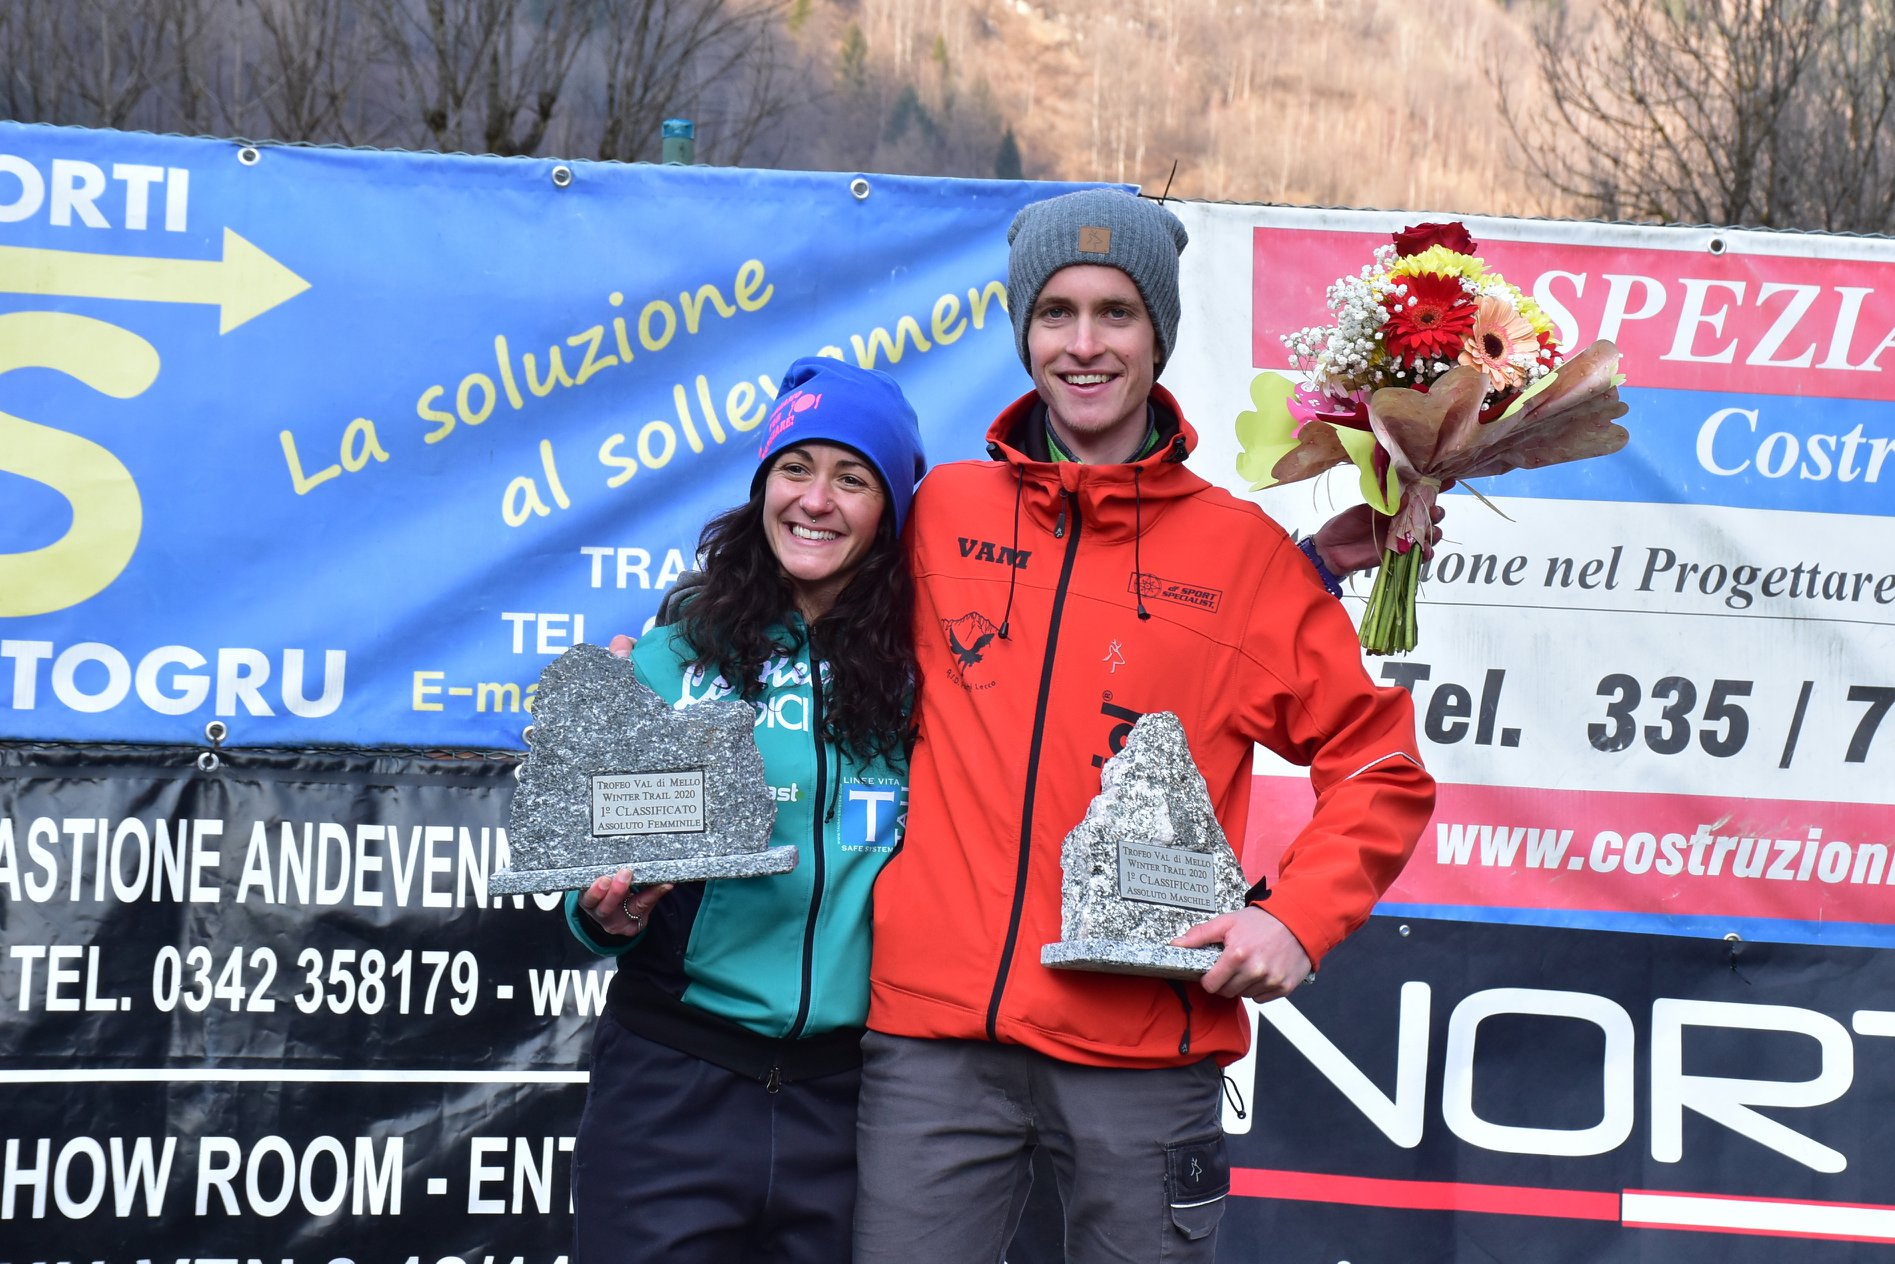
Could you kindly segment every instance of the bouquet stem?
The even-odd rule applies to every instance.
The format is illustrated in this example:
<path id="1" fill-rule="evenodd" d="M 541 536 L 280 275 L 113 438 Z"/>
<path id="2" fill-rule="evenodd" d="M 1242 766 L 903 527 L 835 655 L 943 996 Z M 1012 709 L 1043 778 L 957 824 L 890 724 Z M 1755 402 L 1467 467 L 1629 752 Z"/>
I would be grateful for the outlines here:
<path id="1" fill-rule="evenodd" d="M 1417 643 L 1416 601 L 1423 551 L 1416 545 L 1405 551 L 1389 548 L 1386 552 L 1370 595 L 1359 633 L 1360 642 L 1368 653 L 1380 655 L 1411 652 Z"/>

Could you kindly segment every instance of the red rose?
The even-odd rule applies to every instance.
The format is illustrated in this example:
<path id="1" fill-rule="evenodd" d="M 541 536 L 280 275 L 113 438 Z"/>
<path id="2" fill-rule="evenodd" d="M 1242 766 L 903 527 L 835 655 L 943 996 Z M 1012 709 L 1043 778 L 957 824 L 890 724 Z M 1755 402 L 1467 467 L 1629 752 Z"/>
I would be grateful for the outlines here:
<path id="1" fill-rule="evenodd" d="M 1445 223 L 1423 223 L 1406 228 L 1392 237 L 1399 257 L 1406 257 L 1418 254 L 1438 244 L 1453 252 L 1471 255 L 1477 246 L 1461 222 L 1456 221 Z"/>

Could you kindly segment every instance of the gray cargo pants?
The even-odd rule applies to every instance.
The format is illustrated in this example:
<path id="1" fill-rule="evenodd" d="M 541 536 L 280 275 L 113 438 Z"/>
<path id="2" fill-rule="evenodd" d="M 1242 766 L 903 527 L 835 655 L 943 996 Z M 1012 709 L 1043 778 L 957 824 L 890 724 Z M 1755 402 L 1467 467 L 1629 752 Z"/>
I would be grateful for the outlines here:
<path id="1" fill-rule="evenodd" d="M 1018 1046 L 969 1041 L 913 1039 L 868 1033 L 858 1125 L 858 1197 L 855 1225 L 855 1264 L 998 1264 L 1026 1199 L 1032 1150 L 1041 1146 L 1051 1159 L 1065 1211 L 1067 1260 L 1074 1264 L 1209 1264 L 1229 1187 L 1228 1159 L 1220 1117 L 1220 1068 L 1211 1060 L 1173 1069 L 1118 1069 L 1064 1063 Z"/>

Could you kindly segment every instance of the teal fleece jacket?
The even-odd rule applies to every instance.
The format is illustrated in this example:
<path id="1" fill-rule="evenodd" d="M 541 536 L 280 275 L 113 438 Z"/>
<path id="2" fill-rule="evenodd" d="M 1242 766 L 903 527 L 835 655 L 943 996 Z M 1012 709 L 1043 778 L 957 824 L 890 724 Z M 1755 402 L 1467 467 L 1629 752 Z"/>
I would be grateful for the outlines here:
<path id="1" fill-rule="evenodd" d="M 798 646 L 766 664 L 754 733 L 777 809 L 771 844 L 797 847 L 798 865 L 785 875 L 681 884 L 659 902 L 644 933 L 632 940 L 601 939 L 597 927 L 579 912 L 577 891 L 566 897 L 567 919 L 575 934 L 594 952 L 620 957 L 610 1003 L 624 1018 L 640 992 L 656 989 L 766 1038 L 794 1040 L 862 1026 L 867 1014 L 871 888 L 900 838 L 906 811 L 906 766 L 903 760 L 861 761 L 822 739 L 824 693 L 811 685 L 816 677 L 801 620 L 791 616 L 780 640 Z M 639 679 L 675 708 L 737 694 L 714 670 L 692 666 L 690 648 L 676 625 L 655 629 L 636 646 L 632 657 Z"/>

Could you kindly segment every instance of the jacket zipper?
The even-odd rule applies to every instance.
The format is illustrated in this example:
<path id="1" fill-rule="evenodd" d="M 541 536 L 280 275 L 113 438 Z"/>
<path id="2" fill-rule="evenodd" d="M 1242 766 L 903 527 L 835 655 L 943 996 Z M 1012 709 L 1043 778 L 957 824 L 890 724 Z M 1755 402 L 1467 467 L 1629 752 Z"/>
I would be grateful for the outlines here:
<path id="1" fill-rule="evenodd" d="M 800 1038 L 808 1019 L 811 1006 L 814 942 L 825 882 L 825 852 L 823 835 L 826 794 L 827 759 L 823 741 L 822 686 L 819 669 L 811 647 L 805 646 L 810 670 L 811 730 L 816 761 L 815 791 L 812 807 L 812 837 L 813 865 L 812 888 L 803 944 L 799 1006 L 793 1023 L 787 1034 L 788 1039 Z"/>
<path id="2" fill-rule="evenodd" d="M 1037 772 L 1047 715 L 1051 681 L 1065 599 L 1076 558 L 1081 521 L 1074 504 L 1067 544 L 1051 610 L 1026 772 L 1014 897 L 1008 930 L 987 1016 L 986 1029 L 988 1040 L 997 1040 L 997 1020 L 1018 937 L 1028 876 Z M 1062 489 L 1059 523 L 1063 530 L 1069 504 L 1075 501 L 1073 493 Z"/>

